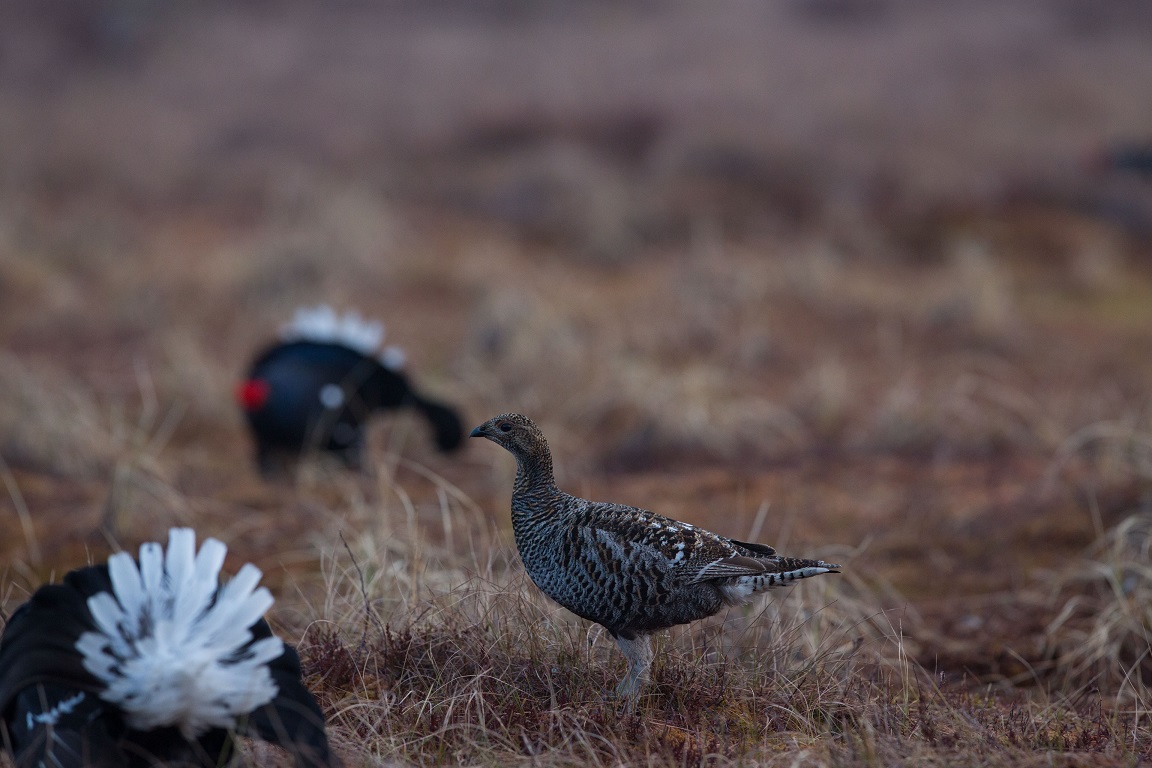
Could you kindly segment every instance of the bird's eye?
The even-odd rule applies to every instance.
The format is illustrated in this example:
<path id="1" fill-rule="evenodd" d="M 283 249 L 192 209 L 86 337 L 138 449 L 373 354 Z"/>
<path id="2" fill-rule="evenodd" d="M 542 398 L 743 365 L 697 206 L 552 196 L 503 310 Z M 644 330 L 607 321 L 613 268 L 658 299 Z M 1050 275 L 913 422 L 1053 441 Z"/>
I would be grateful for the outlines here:
<path id="1" fill-rule="evenodd" d="M 512 427 L 511 423 L 507 422 L 501 422 L 498 427 L 500 431 L 506 433 L 511 431 Z"/>

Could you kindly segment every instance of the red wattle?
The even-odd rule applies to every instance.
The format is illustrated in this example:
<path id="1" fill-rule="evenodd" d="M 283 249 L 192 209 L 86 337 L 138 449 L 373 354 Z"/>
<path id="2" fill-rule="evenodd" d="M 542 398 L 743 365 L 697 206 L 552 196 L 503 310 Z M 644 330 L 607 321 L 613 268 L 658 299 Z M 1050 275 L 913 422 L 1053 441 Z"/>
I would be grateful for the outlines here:
<path id="1" fill-rule="evenodd" d="M 235 392 L 236 399 L 243 408 L 248 411 L 255 411 L 263 407 L 269 396 L 270 388 L 267 382 L 257 379 L 253 379 L 242 382 L 237 385 Z"/>

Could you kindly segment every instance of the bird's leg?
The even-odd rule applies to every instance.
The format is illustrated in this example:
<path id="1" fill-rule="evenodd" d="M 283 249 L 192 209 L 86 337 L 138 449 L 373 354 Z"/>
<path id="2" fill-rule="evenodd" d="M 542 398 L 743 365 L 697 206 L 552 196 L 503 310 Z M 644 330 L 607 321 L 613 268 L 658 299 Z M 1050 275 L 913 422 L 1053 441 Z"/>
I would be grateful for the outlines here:
<path id="1" fill-rule="evenodd" d="M 339 451 L 339 456 L 347 469 L 354 471 L 359 471 L 363 469 L 365 448 L 362 439 L 358 438 Z"/>
<path id="2" fill-rule="evenodd" d="M 641 688 L 649 679 L 648 673 L 653 659 L 653 653 L 650 636 L 646 634 L 640 634 L 628 639 L 622 635 L 614 636 L 629 665 L 628 672 L 616 689 L 617 696 L 629 701 L 629 708 L 634 707 Z"/>

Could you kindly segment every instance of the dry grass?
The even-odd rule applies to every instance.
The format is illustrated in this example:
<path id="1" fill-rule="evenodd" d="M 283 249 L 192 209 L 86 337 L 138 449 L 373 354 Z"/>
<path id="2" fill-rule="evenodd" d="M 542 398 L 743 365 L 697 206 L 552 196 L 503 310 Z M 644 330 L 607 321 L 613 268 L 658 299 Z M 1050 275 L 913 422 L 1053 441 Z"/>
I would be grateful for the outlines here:
<path id="1" fill-rule="evenodd" d="M 1107 533 L 1097 542 L 1081 567 L 1053 576 L 1052 603 L 1063 607 L 1045 630 L 1045 642 L 1053 658 L 1053 667 L 1065 686 L 1102 691 L 1130 710 L 1135 718 L 1146 720 L 1152 712 L 1152 598 L 1148 591 L 1152 588 L 1152 520 L 1145 511 L 1128 518 Z"/>
<path id="2" fill-rule="evenodd" d="M 0 146 L 0 475 L 0 606 L 8 612 L 38 584 L 184 523 L 230 543 L 230 566 L 255 560 L 279 598 L 271 619 L 302 646 L 309 675 L 349 764 L 604 765 L 1130 765 L 1149 758 L 1148 390 L 1152 377 L 1152 288 L 1144 182 L 1083 174 L 1080 154 L 1098 141 L 1143 134 L 1148 128 L 1146 11 L 1087 3 L 729 2 L 721 14 L 689 2 L 602 4 L 346 4 L 322 14 L 304 3 L 189 6 L 62 2 L 21 9 L 0 27 Z M 846 572 L 662 638 L 653 684 L 636 715 L 605 698 L 624 668 L 609 639 L 541 599 L 508 548 L 509 457 L 477 446 L 449 458 L 434 453 L 417 419 L 386 419 L 372 433 L 373 472 L 359 478 L 314 461 L 282 487 L 260 483 L 229 391 L 253 352 L 299 304 L 326 301 L 381 318 L 428 392 L 459 404 L 469 424 L 510 409 L 530 413 L 550 437 L 562 486 L 583 496 L 637 504 L 732 535 L 846 562 Z"/>
<path id="3" fill-rule="evenodd" d="M 921 618 L 907 607 L 888 608 L 899 597 L 862 576 L 869 571 L 866 561 L 848 556 L 846 574 L 773 595 L 764 605 L 676 631 L 659 642 L 653 678 L 636 713 L 629 713 L 609 692 L 625 670 L 610 638 L 543 599 L 526 578 L 514 554 L 501 548 L 455 554 L 416 537 L 399 542 L 388 530 L 357 536 L 349 549 L 336 551 L 324 591 L 328 602 L 308 613 L 318 618 L 304 632 L 301 648 L 309 683 L 331 716 L 331 732 L 349 764 L 590 765 L 851 765 L 1021 761 L 1041 753 L 1069 763 L 1123 764 L 1152 748 L 1144 715 L 1120 710 L 1056 689 L 1052 698 L 947 687 L 909 658 L 908 636 L 917 634 Z"/>

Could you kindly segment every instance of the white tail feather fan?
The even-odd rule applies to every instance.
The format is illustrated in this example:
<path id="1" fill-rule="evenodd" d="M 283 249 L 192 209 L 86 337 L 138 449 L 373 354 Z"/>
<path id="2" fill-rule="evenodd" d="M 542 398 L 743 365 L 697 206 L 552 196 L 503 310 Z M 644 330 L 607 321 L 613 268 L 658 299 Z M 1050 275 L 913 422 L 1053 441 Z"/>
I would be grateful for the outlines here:
<path id="1" fill-rule="evenodd" d="M 256 588 L 262 572 L 248 563 L 224 586 L 219 588 L 219 574 L 226 552 L 225 544 L 208 538 L 196 554 L 194 530 L 174 527 L 169 533 L 168 553 L 156 542 L 141 545 L 138 566 L 127 553 L 117 553 L 108 560 L 113 593 L 103 592 L 89 598 L 88 607 L 100 631 L 83 633 L 76 645 L 86 669 L 107 685 L 100 697 L 124 710 L 129 727 L 144 730 L 175 725 L 186 739 L 193 739 L 214 727 L 235 728 L 238 718 L 271 701 L 278 692 L 267 664 L 284 653 L 282 640 L 272 636 L 251 644 L 253 628 L 274 600 L 266 588 Z"/>
<path id="2" fill-rule="evenodd" d="M 384 338 L 384 326 L 380 322 L 366 320 L 353 310 L 340 315 L 327 305 L 322 304 L 314 307 L 302 307 L 295 311 L 292 321 L 281 328 L 281 338 L 286 341 L 301 340 L 341 344 L 365 355 L 372 355 L 378 350 Z"/>

